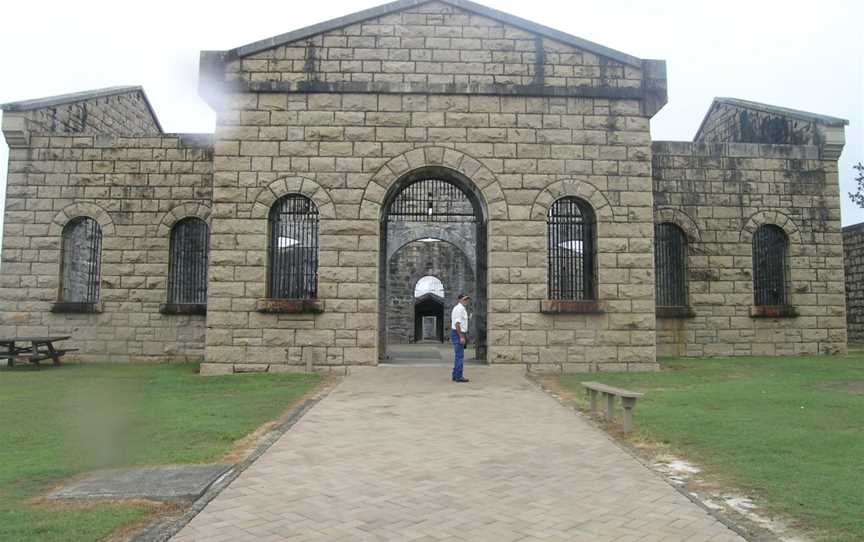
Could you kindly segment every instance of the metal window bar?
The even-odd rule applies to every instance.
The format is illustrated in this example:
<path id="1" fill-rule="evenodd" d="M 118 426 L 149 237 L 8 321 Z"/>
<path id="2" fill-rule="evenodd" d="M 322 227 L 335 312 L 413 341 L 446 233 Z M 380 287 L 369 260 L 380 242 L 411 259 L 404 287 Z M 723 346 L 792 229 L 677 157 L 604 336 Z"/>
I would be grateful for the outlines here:
<path id="1" fill-rule="evenodd" d="M 758 228 L 753 239 L 753 264 L 754 302 L 756 306 L 773 305 L 787 305 L 786 270 L 786 256 L 787 238 L 785 232 L 779 227 L 772 225 L 763 225 Z"/>
<path id="2" fill-rule="evenodd" d="M 269 217 L 268 268 L 268 297 L 278 299 L 312 299 L 317 297 L 318 252 L 319 244 L 319 216 L 317 208 L 311 200 L 301 195 L 288 195 L 276 201 L 271 209 Z"/>
<path id="3" fill-rule="evenodd" d="M 405 187 L 396 197 L 388 209 L 388 221 L 429 222 L 476 222 L 477 218 L 474 208 L 466 193 L 452 183 L 437 179 L 425 179 L 413 183 Z"/>
<path id="4" fill-rule="evenodd" d="M 594 258 L 594 223 L 593 212 L 587 204 L 576 198 L 567 197 L 557 200 L 550 208 L 547 219 L 548 241 L 548 264 L 549 298 L 559 300 L 591 300 L 595 299 Z"/>
<path id="5" fill-rule="evenodd" d="M 209 240 L 209 234 L 207 225 L 203 220 L 196 218 L 188 218 L 179 221 L 171 230 L 170 244 L 168 302 L 176 304 L 207 304 L 207 275 Z"/>
<path id="6" fill-rule="evenodd" d="M 94 219 L 87 217 L 78 217 L 69 222 L 64 229 L 62 235 L 63 246 L 62 277 L 62 301 L 76 303 L 95 303 L 99 301 L 100 259 L 102 240 L 101 228 Z"/>
<path id="7" fill-rule="evenodd" d="M 686 236 L 681 228 L 671 223 L 655 224 L 655 283 L 656 305 L 660 307 L 688 306 L 687 283 L 687 245 Z"/>

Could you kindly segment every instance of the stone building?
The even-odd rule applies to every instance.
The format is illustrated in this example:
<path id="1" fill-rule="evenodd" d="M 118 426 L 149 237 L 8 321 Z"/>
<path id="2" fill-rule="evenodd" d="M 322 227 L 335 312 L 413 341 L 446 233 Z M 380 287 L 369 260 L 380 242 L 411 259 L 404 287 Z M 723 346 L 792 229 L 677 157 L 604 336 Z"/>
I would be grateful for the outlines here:
<path id="1" fill-rule="evenodd" d="M 693 142 L 651 142 L 648 122 L 666 102 L 665 62 L 640 59 L 465 0 L 401 0 L 227 51 L 201 53 L 200 94 L 218 113 L 214 135 L 164 134 L 140 87 L 124 87 L 5 105 L 2 128 L 10 149 L 0 289 L 2 335 L 71 334 L 83 360 L 201 360 L 203 372 L 337 370 L 384 360 L 388 345 L 436 336 L 459 290 L 474 296 L 471 336 L 479 359 L 549 371 L 653 370 L 657 354 L 714 355 L 844 353 L 846 333 L 837 167 L 846 121 L 733 99 L 716 99 Z"/>
<path id="2" fill-rule="evenodd" d="M 845 286 L 846 298 L 848 343 L 864 344 L 864 222 L 842 228 L 844 256 Z"/>

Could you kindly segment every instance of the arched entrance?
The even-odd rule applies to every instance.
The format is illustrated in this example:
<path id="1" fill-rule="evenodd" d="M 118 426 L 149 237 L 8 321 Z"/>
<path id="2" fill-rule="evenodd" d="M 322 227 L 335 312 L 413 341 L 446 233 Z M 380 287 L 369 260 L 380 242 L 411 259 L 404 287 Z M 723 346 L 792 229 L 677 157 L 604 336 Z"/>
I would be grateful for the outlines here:
<path id="1" fill-rule="evenodd" d="M 433 293 L 428 293 L 414 300 L 414 333 L 413 338 L 414 342 L 419 342 L 432 340 L 444 343 L 444 299 Z"/>
<path id="2" fill-rule="evenodd" d="M 471 296 L 469 338 L 466 359 L 487 360 L 487 210 L 479 189 L 467 177 L 449 168 L 436 166 L 420 168 L 405 174 L 391 186 L 382 204 L 379 290 L 379 355 L 382 360 L 388 360 L 389 345 L 399 343 L 399 329 L 411 328 L 411 336 L 422 336 L 422 319 L 419 328 L 416 319 L 419 313 L 406 315 L 412 322 L 396 316 L 396 311 L 408 303 L 414 306 L 414 297 L 403 300 L 398 294 L 405 290 L 401 283 L 413 279 L 410 292 L 420 276 L 408 277 L 411 273 L 403 267 L 406 259 L 420 259 L 412 264 L 418 267 L 423 275 L 433 271 L 437 277 L 447 273 L 448 265 L 459 259 L 468 270 L 460 273 L 463 290 Z M 459 292 L 447 292 L 438 309 L 445 315 L 440 322 L 442 338 L 446 341 L 449 334 L 449 314 Z M 439 247 L 453 247 L 461 258 L 448 258 L 441 250 L 435 251 L 436 242 Z M 406 247 L 415 249 L 416 254 L 405 254 Z M 425 241 L 431 248 L 422 250 Z"/>

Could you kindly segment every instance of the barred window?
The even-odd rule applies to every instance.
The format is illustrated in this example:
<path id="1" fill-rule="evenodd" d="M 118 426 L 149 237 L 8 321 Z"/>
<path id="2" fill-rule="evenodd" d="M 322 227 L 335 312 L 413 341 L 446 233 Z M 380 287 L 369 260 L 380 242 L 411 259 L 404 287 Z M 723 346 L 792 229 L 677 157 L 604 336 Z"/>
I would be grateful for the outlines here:
<path id="1" fill-rule="evenodd" d="M 198 218 L 187 218 L 177 222 L 171 230 L 170 241 L 169 279 L 168 290 L 168 303 L 175 304 L 207 304 L 207 278 L 209 235 L 207 223 Z"/>
<path id="2" fill-rule="evenodd" d="M 317 297 L 318 248 L 319 236 L 319 217 L 317 208 L 311 200 L 301 195 L 288 195 L 277 200 L 271 208 L 269 216 L 268 265 L 268 297 L 275 299 L 312 299 Z"/>
<path id="3" fill-rule="evenodd" d="M 555 201 L 549 210 L 547 218 L 548 242 L 548 264 L 549 298 L 555 300 L 595 300 L 594 251 L 594 213 L 590 206 L 582 200 L 574 197 L 566 197 Z"/>
<path id="4" fill-rule="evenodd" d="M 686 236 L 682 229 L 675 224 L 667 223 L 662 223 L 654 225 L 655 235 L 654 251 L 655 255 L 655 281 L 656 303 L 657 307 L 680 307 L 688 305 L 687 279 L 687 241 Z"/>
<path id="5" fill-rule="evenodd" d="M 87 217 L 79 217 L 70 221 L 64 228 L 62 234 L 62 286 L 60 298 L 62 302 L 73 303 L 95 303 L 99 302 L 100 259 L 102 240 L 101 228 L 94 219 Z"/>
<path id="6" fill-rule="evenodd" d="M 780 227 L 773 225 L 762 225 L 756 231 L 753 238 L 753 272 L 754 304 L 758 306 L 781 305 L 787 304 L 786 271 L 787 235 Z"/>

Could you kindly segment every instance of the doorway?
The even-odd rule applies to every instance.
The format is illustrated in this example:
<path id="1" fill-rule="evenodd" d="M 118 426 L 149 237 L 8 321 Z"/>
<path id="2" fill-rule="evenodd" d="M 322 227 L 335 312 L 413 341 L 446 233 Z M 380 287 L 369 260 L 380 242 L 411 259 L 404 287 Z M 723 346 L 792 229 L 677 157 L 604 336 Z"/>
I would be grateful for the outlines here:
<path id="1" fill-rule="evenodd" d="M 485 204 L 478 188 L 464 175 L 445 167 L 425 167 L 410 172 L 395 182 L 388 192 L 382 207 L 380 243 L 379 288 L 379 361 L 393 362 L 425 355 L 419 351 L 413 355 L 409 345 L 423 341 L 432 328 L 439 344 L 434 357 L 444 363 L 450 363 L 446 348 L 449 338 L 449 315 L 459 293 L 467 293 L 473 299 L 469 309 L 469 344 L 466 350 L 466 359 L 485 363 L 487 351 L 487 216 Z M 414 298 L 415 285 L 426 276 L 436 276 L 443 285 L 441 292 L 428 292 L 422 299 Z"/>

